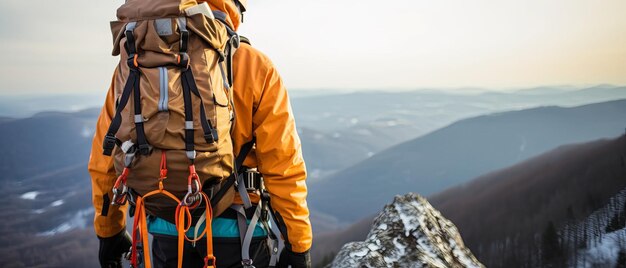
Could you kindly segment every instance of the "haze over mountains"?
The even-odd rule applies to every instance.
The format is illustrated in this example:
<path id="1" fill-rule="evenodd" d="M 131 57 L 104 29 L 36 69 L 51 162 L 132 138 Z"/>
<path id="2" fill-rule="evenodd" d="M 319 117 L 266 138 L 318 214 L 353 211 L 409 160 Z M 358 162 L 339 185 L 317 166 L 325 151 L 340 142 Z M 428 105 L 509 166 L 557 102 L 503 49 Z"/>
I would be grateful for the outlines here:
<path id="1" fill-rule="evenodd" d="M 395 146 L 377 154 L 351 167 L 331 175 L 323 180 L 310 185 L 310 203 L 313 208 L 346 221 L 354 221 L 373 213 L 391 196 L 411 191 L 425 195 L 429 195 L 466 181 L 481 174 L 510 165 L 541 153 L 563 144 L 587 141 L 603 137 L 613 137 L 624 132 L 626 125 L 626 100 L 619 100 L 570 108 L 544 107 L 518 111 L 499 113 L 462 120 L 451 125 L 410 141 Z"/>
<path id="2" fill-rule="evenodd" d="M 360 92 L 340 94 L 329 94 L 314 96 L 292 98 L 292 103 L 298 127 L 303 138 L 303 149 L 311 179 L 316 180 L 334 172 L 344 169 L 396 144 L 412 139 L 446 126 L 461 119 L 498 112 L 531 108 L 539 106 L 554 105 L 570 107 L 585 104 L 618 99 L 626 99 L 626 87 L 602 85 L 593 87 L 578 89 L 554 87 L 541 87 L 509 92 L 477 92 L 469 90 L 469 94 L 462 90 L 454 92 L 427 90 L 404 92 Z"/>
<path id="3" fill-rule="evenodd" d="M 510 93 L 457 94 L 425 91 L 397 93 L 370 92 L 293 98 L 293 104 L 309 173 L 310 201 L 315 232 L 334 229 L 364 212 L 355 210 L 340 218 L 343 222 L 316 211 L 320 200 L 327 198 L 341 209 L 344 204 L 358 208 L 367 204 L 330 198 L 327 191 L 319 191 L 315 188 L 332 180 L 346 168 L 386 155 L 391 149 L 409 153 L 405 156 L 389 154 L 401 158 L 423 157 L 408 162 L 413 166 L 425 161 L 426 157 L 441 160 L 450 158 L 435 144 L 444 144 L 450 148 L 479 150 L 485 155 L 455 153 L 450 155 L 458 160 L 443 163 L 434 161 L 431 168 L 444 167 L 448 173 L 435 175 L 446 177 L 455 172 L 480 175 L 478 169 L 489 169 L 491 161 L 503 166 L 529 157 L 558 142 L 570 142 L 576 139 L 594 139 L 613 131 L 621 133 L 626 123 L 615 123 L 618 113 L 623 119 L 624 103 L 619 101 L 574 108 L 544 108 L 485 116 L 459 122 L 439 130 L 434 130 L 460 119 L 504 110 L 524 108 L 547 104 L 574 105 L 602 100 L 626 98 L 626 88 L 605 86 L 575 91 L 549 88 L 534 89 Z M 31 267 L 41 264 L 43 260 L 28 258 L 26 249 L 36 248 L 42 252 L 70 252 L 57 254 L 54 263 L 79 263 L 81 258 L 95 258 L 95 250 L 68 251 L 79 242 L 95 246 L 95 237 L 90 229 L 92 216 L 89 178 L 86 168 L 95 121 L 100 108 L 69 112 L 41 112 L 32 117 L 20 118 L 21 114 L 27 115 L 51 105 L 66 111 L 89 104 L 92 99 L 86 98 L 76 100 L 60 97 L 48 104 L 42 98 L 28 105 L 6 98 L 0 99 L 0 116 L 9 111 L 10 116 L 0 117 L 0 167 L 1 216 L 0 235 L 5 237 L 2 244 L 12 246 L 0 248 L 0 255 L 8 258 L 0 264 L 21 263 Z M 405 181 L 408 177 L 389 177 L 381 180 L 377 171 L 363 177 L 348 189 L 391 189 L 393 180 L 398 180 L 403 187 L 402 194 L 411 191 Z M 404 141 L 416 141 L 430 136 L 418 147 L 420 156 L 412 155 L 414 148 L 398 144 Z M 363 198 L 350 191 L 335 191 L 345 198 Z M 378 192 L 386 202 L 394 196 L 386 190 Z M 401 169 L 390 171 L 390 166 L 380 164 L 381 172 L 397 172 Z M 560 118 L 566 123 L 551 126 L 550 120 Z M 518 133 L 526 133 L 526 145 L 521 151 L 522 139 Z M 342 187 L 338 180 L 326 189 Z M 460 146 L 460 140 L 474 143 L 466 147 Z M 372 213 L 380 210 L 381 206 L 372 205 Z M 509 135 L 500 139 L 495 134 L 500 132 Z M 548 141 L 538 140 L 537 136 L 550 137 Z M 88 261 L 78 266 L 87 267 L 94 263 Z M 432 138 L 435 133 L 446 134 L 437 139 Z M 544 118 L 536 124 L 532 124 L 535 117 Z M 539 129 L 552 132 L 540 136 Z M 477 164 L 478 168 L 469 165 L 466 161 Z M 344 110 L 336 109 L 342 102 Z M 573 128 L 577 123 L 583 131 Z M 67 241 L 73 235 L 77 241 Z M 26 241 L 18 241 L 20 237 L 27 237 Z M 491 155 L 504 152 L 500 157 Z M 432 131 L 422 138 L 418 136 Z M 562 128 L 570 130 L 564 134 Z M 520 113 L 518 117 L 508 117 Z"/>
<path id="4" fill-rule="evenodd" d="M 78 112 L 42 112 L 28 118 L 0 121 L 0 147 L 3 152 L 0 156 L 0 183 L 9 180 L 19 180 L 33 176 L 38 176 L 51 171 L 77 165 L 85 166 L 88 160 L 95 122 L 99 109 L 91 109 Z"/>
<path id="5" fill-rule="evenodd" d="M 597 245 L 611 220 L 616 213 L 625 213 L 626 187 L 626 135 L 618 138 L 602 139 L 584 143 L 565 145 L 512 166 L 480 176 L 463 185 L 457 186 L 430 197 L 429 201 L 457 226 L 466 244 L 479 260 L 488 267 L 540 267 L 542 244 L 535 241 L 536 237 L 542 235 L 551 221 L 560 231 L 563 241 L 568 241 L 567 248 L 564 242 L 562 252 L 566 258 L 557 261 L 573 264 L 576 250 L 587 252 L 587 260 L 579 259 L 583 262 L 595 263 L 594 258 L 615 260 L 614 256 L 607 256 L 605 252 L 617 252 L 613 245 L 601 250 Z M 328 256 L 346 242 L 364 239 L 373 220 L 372 215 L 342 231 L 319 236 L 313 250 L 314 257 Z M 577 226 L 577 230 L 568 230 L 571 236 L 578 236 L 578 240 L 566 236 L 568 227 Z M 590 219 L 599 209 L 604 209 L 603 216 Z M 616 202 L 610 200 L 618 196 L 622 199 Z M 626 251 L 626 242 L 620 246 Z M 590 221 L 594 223 L 583 225 L 579 224 Z M 593 254 L 592 249 L 600 251 Z M 555 267 L 573 267 L 565 265 Z"/>
<path id="6" fill-rule="evenodd" d="M 539 255 L 538 250 L 541 246 L 535 243 L 534 238 L 537 233 L 543 233 L 551 221 L 557 228 L 587 219 L 593 212 L 607 205 L 610 199 L 626 188 L 626 135 L 617 138 L 603 139 L 584 143 L 562 146 L 536 157 L 504 169 L 486 174 L 475 179 L 465 185 L 454 187 L 430 198 L 432 204 L 457 225 L 470 249 L 489 267 L 507 267 L 506 261 L 515 260 L 519 262 L 512 266 L 530 265 L 532 260 L 526 259 L 526 255 Z M 610 217 L 600 224 L 604 226 L 610 221 Z M 514 241 L 505 242 L 510 237 L 517 237 Z M 579 243 L 583 244 L 588 241 L 580 239 Z"/>
<path id="7" fill-rule="evenodd" d="M 298 128 L 302 137 L 305 157 L 311 181 L 313 181 L 357 163 L 391 146 L 417 137 L 445 126 L 458 120 L 489 113 L 548 105 L 570 106 L 616 99 L 626 98 L 626 87 L 606 85 L 584 88 L 560 87 L 542 87 L 504 92 L 489 91 L 482 89 L 461 89 L 456 91 L 426 90 L 395 92 L 370 91 L 347 93 L 339 93 L 328 90 L 310 91 L 291 91 L 292 104 Z M 0 101 L 0 122 L 32 115 L 41 111 L 60 111 L 73 112 L 102 105 L 104 92 L 103 94 L 79 95 L 27 95 L 3 96 Z"/>

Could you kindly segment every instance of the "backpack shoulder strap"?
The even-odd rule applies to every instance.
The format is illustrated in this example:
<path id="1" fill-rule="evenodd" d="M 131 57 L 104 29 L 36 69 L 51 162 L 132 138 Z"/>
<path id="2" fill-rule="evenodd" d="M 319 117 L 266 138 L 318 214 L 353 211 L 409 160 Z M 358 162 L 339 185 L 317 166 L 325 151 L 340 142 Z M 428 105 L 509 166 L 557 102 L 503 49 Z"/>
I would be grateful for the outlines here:
<path id="1" fill-rule="evenodd" d="M 235 183 L 238 179 L 239 175 L 244 171 L 243 167 L 243 163 L 245 159 L 249 153 L 252 149 L 256 141 L 254 136 L 253 139 L 247 143 L 242 146 L 240 151 L 235 160 L 233 173 L 227 178 L 225 182 L 218 191 L 211 199 L 211 205 L 216 206 L 217 204 L 225 194 Z"/>
<path id="2" fill-rule="evenodd" d="M 240 35 L 239 37 L 240 41 L 241 42 L 245 43 L 251 46 L 251 42 L 250 42 L 249 38 Z"/>

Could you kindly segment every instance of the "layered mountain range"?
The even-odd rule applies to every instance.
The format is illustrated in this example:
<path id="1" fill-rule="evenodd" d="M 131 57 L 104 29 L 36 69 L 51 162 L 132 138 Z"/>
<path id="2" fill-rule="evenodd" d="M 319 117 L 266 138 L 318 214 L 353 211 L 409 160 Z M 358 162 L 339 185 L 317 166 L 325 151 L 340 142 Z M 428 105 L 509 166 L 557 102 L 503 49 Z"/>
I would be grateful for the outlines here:
<path id="1" fill-rule="evenodd" d="M 468 248 L 488 267 L 536 267 L 550 263 L 554 267 L 563 267 L 573 263 L 598 263 L 615 262 L 620 248 L 626 251 L 626 237 L 611 245 L 612 238 L 603 239 L 604 233 L 609 233 L 607 226 L 616 226 L 612 233 L 626 227 L 625 208 L 626 168 L 626 135 L 621 137 L 563 146 L 509 167 L 482 175 L 468 182 L 429 197 L 430 202 L 458 227 Z M 350 241 L 361 240 L 367 237 L 367 227 L 372 225 L 372 218 L 368 217 L 342 231 L 338 231 L 318 236 L 314 252 L 318 256 L 329 256 L 342 245 Z M 551 249 L 560 257 L 545 256 L 551 236 L 556 242 Z M 620 231 L 609 236 L 619 238 Z"/>
<path id="2" fill-rule="evenodd" d="M 626 126 L 626 99 L 567 108 L 557 107 L 544 107 L 486 115 L 462 120 L 418 138 L 396 145 L 350 167 L 333 174 L 310 186 L 310 203 L 315 210 L 331 215 L 346 222 L 352 222 L 374 213 L 385 204 L 387 197 L 411 191 L 425 195 L 431 195 L 451 187 L 468 181 L 482 174 L 508 166 L 550 150 L 560 145 L 587 141 L 605 137 L 614 137 L 623 133 Z"/>
<path id="3" fill-rule="evenodd" d="M 337 230 L 338 226 L 361 219 L 360 233 L 351 233 L 348 240 L 339 232 L 332 233 L 332 244 L 322 256 L 336 253 L 345 241 L 365 240 L 372 224 L 372 217 L 365 218 L 378 212 L 395 195 L 409 192 L 430 193 L 533 156 L 562 144 L 615 136 L 624 130 L 624 102 L 616 101 L 569 108 L 547 107 L 475 117 L 449 124 L 459 119 L 514 108 L 524 108 L 545 104 L 575 105 L 596 100 L 609 100 L 626 94 L 624 88 L 600 87 L 578 91 L 534 89 L 513 93 L 490 93 L 464 95 L 432 92 L 392 93 L 355 93 L 338 96 L 322 96 L 293 99 L 309 173 L 310 199 L 317 247 L 327 245 L 329 234 L 318 233 L 324 230 Z M 86 167 L 98 108 L 69 112 L 41 112 L 25 118 L 18 118 L 19 112 L 0 117 L 0 172 L 0 220 L 1 267 L 33 267 L 44 265 L 59 267 L 92 267 L 96 265 L 97 241 L 91 229 L 92 213 L 90 195 L 90 182 Z M 47 104 L 44 98 L 27 105 L 7 99 L 0 100 L 0 112 L 14 109 L 28 113 L 53 105 L 74 109 L 82 106 L 69 103 L 62 96 Z M 473 248 L 476 243 L 491 243 L 483 241 L 475 242 L 473 231 L 466 231 L 465 219 L 453 210 L 443 207 L 441 212 L 458 226 L 468 246 L 482 263 L 485 251 Z M 410 171 L 410 176 L 403 176 L 414 166 L 437 180 L 430 182 Z M 352 104 L 339 109 L 325 109 L 334 101 Z M 593 205 L 584 212 L 601 206 L 603 198 L 591 196 Z M 433 202 L 436 207 L 441 204 L 437 196 Z M 80 104 L 88 104 L 87 99 L 80 99 Z M 329 203 L 334 205 L 332 209 L 324 208 Z M 557 229 L 562 227 L 554 220 Z"/>

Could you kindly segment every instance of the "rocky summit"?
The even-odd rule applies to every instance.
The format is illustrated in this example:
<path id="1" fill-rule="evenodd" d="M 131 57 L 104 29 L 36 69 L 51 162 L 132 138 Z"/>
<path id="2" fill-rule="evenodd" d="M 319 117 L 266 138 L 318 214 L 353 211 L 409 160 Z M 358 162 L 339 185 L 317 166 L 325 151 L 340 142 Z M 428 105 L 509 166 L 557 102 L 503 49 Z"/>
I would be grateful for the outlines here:
<path id="1" fill-rule="evenodd" d="M 396 196 L 393 203 L 386 205 L 383 210 L 376 218 L 366 240 L 361 242 L 352 242 L 344 245 L 332 263 L 330 267 L 454 267 L 484 267 L 464 245 L 461 236 L 453 223 L 442 216 L 440 212 L 433 208 L 426 199 L 416 194 L 411 193 L 403 196 Z"/>

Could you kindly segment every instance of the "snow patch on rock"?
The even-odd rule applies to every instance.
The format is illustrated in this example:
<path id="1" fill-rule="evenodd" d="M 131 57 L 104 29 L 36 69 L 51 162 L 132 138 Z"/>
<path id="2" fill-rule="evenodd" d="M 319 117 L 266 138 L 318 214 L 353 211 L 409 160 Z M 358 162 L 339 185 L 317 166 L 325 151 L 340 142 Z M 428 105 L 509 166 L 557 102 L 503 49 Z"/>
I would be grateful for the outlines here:
<path id="1" fill-rule="evenodd" d="M 440 267 L 444 268 L 451 267 L 484 267 L 464 245 L 456 227 L 429 204 L 427 200 L 416 194 L 408 194 L 403 196 L 396 196 L 393 203 L 385 206 L 383 210 L 376 218 L 366 240 L 361 242 L 354 242 L 344 245 L 330 267 Z"/>

